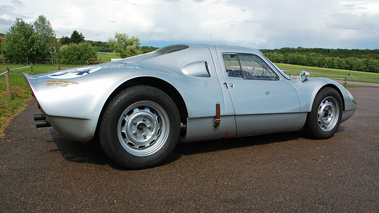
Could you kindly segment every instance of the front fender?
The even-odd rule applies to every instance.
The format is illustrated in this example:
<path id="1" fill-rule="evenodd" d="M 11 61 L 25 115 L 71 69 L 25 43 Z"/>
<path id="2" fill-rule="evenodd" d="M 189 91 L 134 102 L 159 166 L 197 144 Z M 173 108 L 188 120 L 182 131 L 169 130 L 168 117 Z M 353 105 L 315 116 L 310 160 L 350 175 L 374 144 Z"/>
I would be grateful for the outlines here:
<path id="1" fill-rule="evenodd" d="M 312 108 L 313 103 L 316 96 L 321 89 L 325 87 L 332 87 L 336 89 L 341 95 L 343 103 L 343 110 L 348 111 L 358 109 L 355 100 L 350 97 L 347 90 L 340 84 L 330 79 L 324 78 L 309 78 L 308 80 L 303 82 L 298 79 L 294 79 L 290 80 L 291 84 L 293 85 L 297 92 L 299 97 L 300 103 L 300 108 L 301 112 L 310 112 Z"/>

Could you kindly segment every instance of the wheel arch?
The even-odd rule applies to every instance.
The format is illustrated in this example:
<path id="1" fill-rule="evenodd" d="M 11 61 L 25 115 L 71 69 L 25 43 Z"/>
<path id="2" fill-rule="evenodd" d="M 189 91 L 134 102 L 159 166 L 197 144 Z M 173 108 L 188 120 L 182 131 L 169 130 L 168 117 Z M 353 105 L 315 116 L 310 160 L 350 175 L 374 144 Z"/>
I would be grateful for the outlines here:
<path id="1" fill-rule="evenodd" d="M 307 113 L 307 116 L 303 128 L 309 137 L 316 139 L 326 139 L 332 137 L 335 133 L 340 125 L 343 113 L 345 107 L 344 98 L 340 89 L 337 85 L 329 84 L 325 84 L 317 90 L 317 92 L 313 98 L 311 111 Z M 326 106 L 323 102 L 326 98 L 330 98 L 327 95 L 331 94 L 332 93 L 334 94 L 331 96 L 340 96 L 341 104 L 338 111 L 334 110 L 329 114 L 329 107 L 320 107 L 321 105 Z M 334 100 L 330 102 L 333 102 L 339 105 L 338 101 L 333 97 Z M 334 108 L 335 104 L 330 104 L 331 108 Z M 332 92 L 334 89 L 337 93 Z M 338 118 L 336 117 L 338 112 Z M 326 119 L 323 118 L 326 117 Z"/>
<path id="2" fill-rule="evenodd" d="M 181 95 L 176 88 L 169 83 L 161 79 L 156 78 L 152 77 L 139 77 L 137 78 L 131 79 L 123 83 L 113 91 L 106 101 L 101 111 L 98 121 L 96 131 L 96 138 L 99 131 L 100 123 L 103 116 L 105 110 L 112 99 L 118 94 L 122 91 L 126 89 L 134 86 L 141 85 L 151 86 L 160 89 L 171 97 L 175 103 L 178 109 L 180 114 L 180 118 L 181 122 L 185 124 L 188 117 L 188 113 L 186 105 Z M 185 135 L 186 131 L 182 127 L 181 136 Z"/>
<path id="3" fill-rule="evenodd" d="M 342 92 L 339 87 L 333 84 L 327 84 L 325 85 L 319 89 L 317 93 L 316 92 L 316 96 L 313 99 L 312 103 L 311 107 L 312 106 L 315 99 L 315 98 L 319 92 L 325 88 L 327 88 L 327 87 L 335 89 L 339 94 L 341 98 L 342 104 L 342 109 L 344 112 L 345 108 L 345 104 L 344 97 L 342 93 Z"/>

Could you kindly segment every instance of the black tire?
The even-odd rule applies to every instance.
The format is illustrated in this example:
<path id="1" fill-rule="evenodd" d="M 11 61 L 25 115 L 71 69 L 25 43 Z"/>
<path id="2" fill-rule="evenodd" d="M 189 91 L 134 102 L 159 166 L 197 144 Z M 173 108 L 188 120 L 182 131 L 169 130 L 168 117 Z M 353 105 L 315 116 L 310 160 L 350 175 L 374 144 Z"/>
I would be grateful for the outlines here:
<path id="1" fill-rule="evenodd" d="M 313 103 L 311 112 L 308 114 L 306 122 L 304 128 L 306 132 L 311 138 L 320 139 L 325 139 L 329 138 L 333 136 L 337 130 L 340 124 L 343 110 L 342 103 L 342 99 L 339 93 L 334 88 L 326 87 L 319 91 Z"/>
<path id="2" fill-rule="evenodd" d="M 100 143 L 105 153 L 116 162 L 126 168 L 131 169 L 138 169 L 152 167 L 161 164 L 174 149 L 179 140 L 180 134 L 180 117 L 179 112 L 173 100 L 164 92 L 154 87 L 148 86 L 135 86 L 124 90 L 112 99 L 106 108 L 101 120 L 100 127 Z"/>

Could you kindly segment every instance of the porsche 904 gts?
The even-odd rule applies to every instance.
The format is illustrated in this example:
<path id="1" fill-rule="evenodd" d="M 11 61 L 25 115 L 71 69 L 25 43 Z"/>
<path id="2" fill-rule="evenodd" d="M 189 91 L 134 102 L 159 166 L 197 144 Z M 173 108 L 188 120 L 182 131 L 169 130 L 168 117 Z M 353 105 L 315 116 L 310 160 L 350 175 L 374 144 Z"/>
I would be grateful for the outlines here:
<path id="1" fill-rule="evenodd" d="M 324 78 L 309 78 L 309 73 L 305 72 L 295 79 L 290 78 L 265 57 L 260 51 L 248 48 L 217 45 L 173 45 L 148 53 L 105 64 L 69 69 L 33 76 L 24 74 L 40 107 L 42 114 L 34 116 L 38 126 L 51 126 L 66 137 L 79 142 L 87 142 L 97 136 L 104 151 L 112 159 L 124 167 L 134 169 L 150 167 L 158 165 L 172 152 L 178 142 L 188 142 L 247 136 L 299 130 L 303 128 L 310 137 L 320 139 L 332 137 L 341 123 L 350 118 L 357 108 L 356 100 L 344 87 L 332 80 Z"/>

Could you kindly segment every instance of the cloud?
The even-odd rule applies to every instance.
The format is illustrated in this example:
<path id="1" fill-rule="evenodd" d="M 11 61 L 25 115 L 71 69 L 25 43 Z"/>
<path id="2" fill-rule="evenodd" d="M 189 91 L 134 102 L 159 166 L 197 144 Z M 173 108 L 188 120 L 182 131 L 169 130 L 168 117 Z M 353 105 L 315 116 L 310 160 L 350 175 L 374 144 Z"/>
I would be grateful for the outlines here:
<path id="1" fill-rule="evenodd" d="M 106 41 L 117 32 L 138 36 L 143 43 L 155 44 L 184 42 L 199 43 L 219 43 L 249 46 L 260 48 L 279 48 L 288 46 L 293 47 L 359 48 L 379 48 L 379 22 L 379 2 L 371 0 L 289 0 L 285 1 L 275 0 L 256 1 L 246 0 L 114 0 L 110 1 L 96 0 L 67 0 L 57 1 L 52 4 L 47 0 L 32 0 L 28 1 L 12 0 L 0 6 L 0 31 L 5 33 L 14 22 L 16 17 L 22 18 L 29 23 L 34 22 L 37 17 L 42 14 L 50 21 L 58 37 L 71 35 L 72 31 L 76 29 L 84 35 L 86 39 Z"/>
<path id="2" fill-rule="evenodd" d="M 11 3 L 18 7 L 21 7 L 25 5 L 20 1 L 18 0 L 12 0 Z"/>

